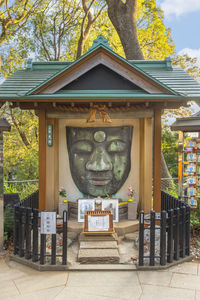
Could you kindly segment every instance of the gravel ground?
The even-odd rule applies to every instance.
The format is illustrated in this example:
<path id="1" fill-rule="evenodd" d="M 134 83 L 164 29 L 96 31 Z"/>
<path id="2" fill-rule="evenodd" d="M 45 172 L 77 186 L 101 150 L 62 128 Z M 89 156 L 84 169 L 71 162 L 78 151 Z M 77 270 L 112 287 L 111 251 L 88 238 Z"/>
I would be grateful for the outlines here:
<path id="1" fill-rule="evenodd" d="M 199 262 L 200 258 L 200 233 L 193 233 L 191 236 L 191 241 L 190 239 L 191 246 L 190 244 L 191 255 L 194 255 L 195 260 L 198 260 Z"/>

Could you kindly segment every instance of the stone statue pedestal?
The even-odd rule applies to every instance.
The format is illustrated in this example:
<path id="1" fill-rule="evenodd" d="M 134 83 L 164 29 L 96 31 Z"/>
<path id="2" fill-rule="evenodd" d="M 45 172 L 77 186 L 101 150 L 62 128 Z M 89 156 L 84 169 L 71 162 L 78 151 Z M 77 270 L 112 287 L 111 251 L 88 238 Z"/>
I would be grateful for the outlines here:
<path id="1" fill-rule="evenodd" d="M 137 218 L 137 202 L 135 201 L 131 202 L 129 202 L 128 205 L 128 220 L 136 220 Z"/>
<path id="2" fill-rule="evenodd" d="M 60 202 L 58 206 L 58 214 L 62 217 L 63 216 L 63 212 L 64 210 L 68 211 L 68 203 L 66 203 Z"/>

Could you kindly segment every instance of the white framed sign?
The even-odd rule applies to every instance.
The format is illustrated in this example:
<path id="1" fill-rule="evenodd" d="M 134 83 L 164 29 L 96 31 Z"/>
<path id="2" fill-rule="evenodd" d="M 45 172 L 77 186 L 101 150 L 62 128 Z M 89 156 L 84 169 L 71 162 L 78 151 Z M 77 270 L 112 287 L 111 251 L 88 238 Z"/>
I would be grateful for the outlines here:
<path id="1" fill-rule="evenodd" d="M 119 220 L 118 205 L 118 199 L 102 199 L 102 208 L 103 212 L 105 210 L 111 210 L 113 215 L 113 222 L 118 222 Z"/>
<path id="2" fill-rule="evenodd" d="M 48 212 L 42 211 L 41 214 L 41 234 L 56 234 L 56 212 Z"/>
<path id="3" fill-rule="evenodd" d="M 94 211 L 95 209 L 95 199 L 78 199 L 78 222 L 84 222 L 85 214 L 86 211 Z"/>
<path id="4" fill-rule="evenodd" d="M 109 229 L 109 215 L 102 216 L 100 215 L 98 216 L 88 215 L 88 232 L 93 231 L 108 231 Z"/>

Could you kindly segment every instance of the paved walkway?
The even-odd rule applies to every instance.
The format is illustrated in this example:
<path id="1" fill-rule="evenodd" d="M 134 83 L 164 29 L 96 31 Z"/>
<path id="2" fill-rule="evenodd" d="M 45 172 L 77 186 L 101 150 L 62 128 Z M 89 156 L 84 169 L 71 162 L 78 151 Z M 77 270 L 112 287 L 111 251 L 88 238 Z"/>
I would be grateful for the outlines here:
<path id="1" fill-rule="evenodd" d="M 188 262 L 174 267 L 168 270 L 162 271 L 121 271 L 107 272 L 103 271 L 95 272 L 91 271 L 87 272 L 39 272 L 14 262 L 8 262 L 0 258 L 0 299 L 11 300 L 78 300 L 149 300 L 153 299 L 166 300 L 200 300 L 200 264 L 192 262 Z"/>

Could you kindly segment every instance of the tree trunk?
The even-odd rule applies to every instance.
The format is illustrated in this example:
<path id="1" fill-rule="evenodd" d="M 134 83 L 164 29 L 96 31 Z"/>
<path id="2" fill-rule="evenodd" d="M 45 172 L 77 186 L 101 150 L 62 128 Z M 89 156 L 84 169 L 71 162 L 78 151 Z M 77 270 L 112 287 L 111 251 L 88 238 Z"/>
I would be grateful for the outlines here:
<path id="1" fill-rule="evenodd" d="M 145 60 L 139 44 L 137 36 L 137 22 L 136 18 L 137 8 L 137 0 L 126 0 L 125 3 L 120 0 L 106 0 L 108 8 L 108 15 L 120 38 L 125 54 L 126 58 L 129 60 Z M 162 173 L 161 177 L 170 179 L 165 181 L 166 185 L 165 189 L 167 188 L 173 190 L 175 187 L 167 166 L 163 153 L 161 153 L 161 167 Z"/>
<path id="2" fill-rule="evenodd" d="M 126 0 L 126 3 L 124 3 L 120 0 L 106 0 L 108 7 L 108 15 L 119 36 L 127 59 L 130 60 L 143 60 L 144 58 L 143 54 L 140 48 L 137 36 L 136 11 L 137 13 L 137 0 Z"/>

